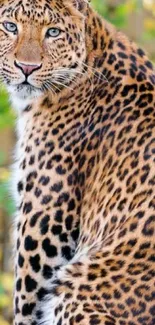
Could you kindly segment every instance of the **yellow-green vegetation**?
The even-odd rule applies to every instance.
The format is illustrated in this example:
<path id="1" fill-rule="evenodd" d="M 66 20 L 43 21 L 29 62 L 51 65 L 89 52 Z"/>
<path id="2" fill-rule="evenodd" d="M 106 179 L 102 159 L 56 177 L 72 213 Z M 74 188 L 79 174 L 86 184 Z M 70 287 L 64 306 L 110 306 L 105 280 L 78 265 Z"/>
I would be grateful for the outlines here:
<path id="1" fill-rule="evenodd" d="M 8 98 L 5 89 L 4 91 L 4 87 L 1 87 L 0 92 L 0 130 L 1 130 L 6 127 L 10 126 L 11 127 L 13 125 L 14 117 L 12 110 L 10 110 Z"/>
<path id="2" fill-rule="evenodd" d="M 125 23 L 126 24 L 129 13 L 130 14 L 134 11 L 140 9 L 142 5 L 142 1 L 133 0 L 119 1 L 111 1 L 107 0 L 103 1 L 104 0 L 99 1 L 93 0 L 93 4 L 96 9 L 105 17 L 114 24 L 118 27 L 124 27 Z"/>
<path id="3" fill-rule="evenodd" d="M 8 325 L 12 323 L 12 304 L 13 282 L 13 278 L 12 271 L 8 265 L 8 269 L 4 266 L 4 262 L 6 253 L 5 250 L 6 244 L 9 245 L 9 232 L 8 225 L 11 224 L 11 217 L 14 211 L 13 204 L 12 200 L 10 199 L 9 188 L 9 184 L 10 174 L 8 166 L 5 165 L 6 157 L 7 153 L 1 150 L 1 144 L 0 147 L 0 325 Z M 14 122 L 14 115 L 10 108 L 7 95 L 5 91 L 1 89 L 0 92 L 0 134 L 3 134 L 4 130 L 13 126 Z M 4 243 L 4 235 L 6 238 L 6 243 Z M 9 259 L 13 258 L 10 255 Z"/>
<path id="4" fill-rule="evenodd" d="M 11 321 L 12 315 L 12 301 L 13 283 L 13 277 L 10 273 L 6 273 L 4 274 L 0 273 L 0 324 L 3 325 L 9 325 L 9 321 Z"/>
<path id="5" fill-rule="evenodd" d="M 9 231 L 7 226 L 10 222 L 9 218 L 12 214 L 14 209 L 13 207 L 13 203 L 8 193 L 8 181 L 10 177 L 9 171 L 7 167 L 2 167 L 4 155 L 1 151 L 0 154 L 0 325 L 10 325 L 12 318 L 12 302 L 13 282 L 13 278 L 12 271 L 9 266 L 7 272 L 3 272 L 6 270 L 6 266 L 4 269 L 5 251 L 6 243 L 4 243 L 4 234 L 6 238 L 7 245 L 9 244 Z M 4 230 L 8 232 L 6 235 L 4 232 Z M 9 260 L 12 258 L 10 255 Z"/>
<path id="6" fill-rule="evenodd" d="M 92 0 L 93 5 L 100 14 L 117 26 L 119 29 L 123 29 L 132 39 L 137 33 L 137 39 L 135 36 L 135 41 L 138 42 L 151 53 L 153 59 L 155 60 L 155 45 L 154 41 L 155 35 L 155 0 Z M 5 239 L 8 246 L 9 231 L 7 227 L 11 224 L 11 216 L 13 213 L 13 206 L 8 189 L 8 183 L 10 175 L 8 165 L 6 165 L 6 156 L 10 156 L 11 152 L 4 151 L 2 152 L 0 144 L 0 325 L 7 325 L 11 324 L 12 306 L 13 277 L 10 268 L 10 263 L 4 263 L 4 260 L 8 260 L 8 255 L 5 259 L 6 253 L 6 245 L 4 245 L 4 234 L 7 238 Z M 0 135 L 4 133 L 5 129 L 12 128 L 14 121 L 14 114 L 10 109 L 7 94 L 1 87 L 0 92 Z M 132 26 L 132 19 L 135 19 L 138 28 L 140 18 L 143 28 L 139 30 L 139 35 L 137 29 L 135 33 L 131 34 Z"/>
<path id="7" fill-rule="evenodd" d="M 128 20 L 128 16 L 133 13 L 143 10 L 144 11 L 145 9 L 145 13 L 143 18 L 144 20 L 145 32 L 148 36 L 150 38 L 155 36 L 155 26 L 154 22 L 155 12 L 155 1 L 153 0 L 124 0 L 126 1 L 118 0 L 92 0 L 92 2 L 97 11 L 113 23 L 118 27 L 124 27 Z"/>

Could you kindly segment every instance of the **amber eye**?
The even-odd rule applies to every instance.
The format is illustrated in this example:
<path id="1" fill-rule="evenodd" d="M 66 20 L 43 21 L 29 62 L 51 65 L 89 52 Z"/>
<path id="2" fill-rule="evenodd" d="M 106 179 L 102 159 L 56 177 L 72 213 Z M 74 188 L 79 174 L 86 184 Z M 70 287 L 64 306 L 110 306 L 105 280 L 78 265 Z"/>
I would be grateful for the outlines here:
<path id="1" fill-rule="evenodd" d="M 17 31 L 17 27 L 16 24 L 15 24 L 11 22 L 4 22 L 3 25 L 5 29 L 9 32 L 13 33 L 17 33 L 18 29 Z"/>
<path id="2" fill-rule="evenodd" d="M 53 37 L 53 38 L 57 37 L 61 34 L 61 30 L 57 28 L 51 28 L 47 30 L 46 36 L 49 37 Z"/>

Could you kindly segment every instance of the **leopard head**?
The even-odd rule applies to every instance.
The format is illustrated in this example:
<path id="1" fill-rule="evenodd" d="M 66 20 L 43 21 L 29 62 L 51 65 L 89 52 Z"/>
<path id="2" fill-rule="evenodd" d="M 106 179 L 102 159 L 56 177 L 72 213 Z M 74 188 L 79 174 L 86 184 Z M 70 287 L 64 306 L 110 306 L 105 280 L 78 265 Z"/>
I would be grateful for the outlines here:
<path id="1" fill-rule="evenodd" d="M 57 92 L 72 83 L 75 78 L 80 78 L 83 70 L 83 64 L 86 58 L 85 24 L 86 12 L 88 4 L 86 0 L 51 0 L 13 0 L 2 0 L 0 3 L 0 79 L 6 86 L 11 95 L 15 96 L 21 99 L 34 98 L 39 96 L 46 91 Z"/>

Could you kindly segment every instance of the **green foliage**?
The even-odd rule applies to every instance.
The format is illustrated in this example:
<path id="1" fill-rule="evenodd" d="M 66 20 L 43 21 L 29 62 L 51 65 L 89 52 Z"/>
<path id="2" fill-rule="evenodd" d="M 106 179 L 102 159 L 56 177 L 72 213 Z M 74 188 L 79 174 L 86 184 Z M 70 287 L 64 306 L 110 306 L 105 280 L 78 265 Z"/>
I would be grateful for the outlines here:
<path id="1" fill-rule="evenodd" d="M 152 40 L 153 42 L 155 35 L 155 4 L 154 0 L 146 1 L 148 0 L 129 0 L 121 1 L 99 0 L 92 0 L 93 5 L 98 12 L 106 19 L 107 19 L 112 23 L 118 28 L 122 28 L 126 26 L 128 19 L 129 15 L 136 12 L 138 13 L 141 10 L 145 10 L 144 21 L 144 31 L 141 38 L 145 41 L 146 40 Z M 118 2 L 119 4 L 116 3 Z"/>
<path id="2" fill-rule="evenodd" d="M 7 168 L 8 167 L 4 167 L 6 153 L 5 153 L 0 150 L 0 218 L 2 229 L 0 229 L 0 236 L 3 232 L 3 217 L 9 217 L 13 215 L 14 209 L 14 205 L 9 193 L 9 184 L 10 174 Z M 12 323 L 12 303 L 13 281 L 13 276 L 9 273 L 0 273 L 0 325 L 8 325 Z M 6 92 L 0 88 L 0 132 L 3 132 L 3 128 L 7 128 L 12 126 L 14 122 L 14 116 L 9 106 L 8 98 Z M 4 251 L 3 253 L 2 245 L 0 245 L 0 262 L 2 262 Z M 2 315 L 8 315 L 5 317 Z"/>
<path id="3" fill-rule="evenodd" d="M 5 180 L 0 180 L 0 209 L 4 211 L 4 213 L 8 216 L 12 216 L 13 213 L 15 209 L 14 210 L 14 205 L 9 192 L 10 185 L 9 184 L 9 180 L 7 179 Z M 10 175 L 9 174 L 7 169 L 4 169 L 0 168 L 0 172 L 2 173 L 2 176 L 9 178 Z"/>
<path id="4" fill-rule="evenodd" d="M 5 317 L 1 316 L 6 313 L 7 315 L 7 319 L 10 320 L 11 320 L 12 314 L 12 301 L 13 283 L 13 277 L 11 274 L 7 273 L 0 273 L 0 324 L 3 325 L 9 325 L 9 322 L 3 318 Z"/>
<path id="5" fill-rule="evenodd" d="M 10 106 L 8 101 L 8 97 L 3 87 L 1 87 L 0 92 L 0 129 L 1 129 L 12 126 L 14 121 L 14 117 L 13 113 L 10 108 Z"/>
<path id="6" fill-rule="evenodd" d="M 137 0 L 123 1 L 118 5 L 110 4 L 110 2 L 109 0 L 101 1 L 96 0 L 92 0 L 92 2 L 94 6 L 101 15 L 107 19 L 112 23 L 118 27 L 120 28 L 125 26 L 129 13 L 131 13 L 134 9 L 134 11 L 139 9 L 141 3 Z"/>
<path id="7" fill-rule="evenodd" d="M 4 213 L 8 216 L 12 216 L 12 215 L 14 211 L 14 205 L 9 193 L 9 189 L 10 185 L 9 186 L 10 178 L 10 173 L 7 168 L 3 167 L 5 160 L 5 153 L 1 151 L 0 152 L 0 210 L 5 212 Z M 12 115 L 10 124 L 14 123 L 13 122 Z M 9 116 L 6 117 L 9 119 Z M 7 114 L 6 112 L 4 115 L 6 114 L 7 116 Z M 3 126 L 4 128 L 4 123 Z M 9 112 L 8 114 L 9 115 Z"/>

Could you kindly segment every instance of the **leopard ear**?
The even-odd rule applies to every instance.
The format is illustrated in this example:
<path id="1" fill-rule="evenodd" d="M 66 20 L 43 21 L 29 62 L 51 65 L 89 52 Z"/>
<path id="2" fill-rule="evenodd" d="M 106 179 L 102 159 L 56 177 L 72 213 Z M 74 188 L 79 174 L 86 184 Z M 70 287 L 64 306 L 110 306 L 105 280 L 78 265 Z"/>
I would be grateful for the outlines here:
<path id="1" fill-rule="evenodd" d="M 74 2 L 74 4 L 79 11 L 81 11 L 86 8 L 86 7 L 90 1 L 88 0 L 73 0 Z"/>
<path id="2" fill-rule="evenodd" d="M 91 0 L 71 0 L 72 4 L 73 2 L 74 7 L 77 7 L 75 8 L 82 12 L 88 5 Z"/>

